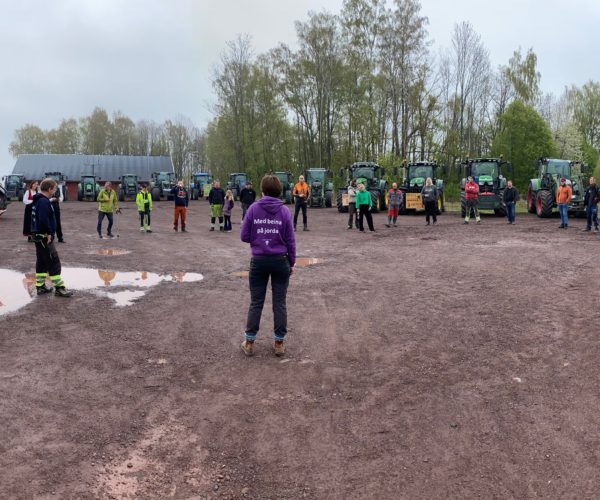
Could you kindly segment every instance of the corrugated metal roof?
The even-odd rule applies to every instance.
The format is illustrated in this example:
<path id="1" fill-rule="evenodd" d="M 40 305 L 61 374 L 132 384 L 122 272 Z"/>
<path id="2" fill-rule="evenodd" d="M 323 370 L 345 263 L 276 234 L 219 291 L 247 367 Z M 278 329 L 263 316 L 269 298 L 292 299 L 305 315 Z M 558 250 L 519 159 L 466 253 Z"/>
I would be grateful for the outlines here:
<path id="1" fill-rule="evenodd" d="M 141 181 L 149 181 L 152 172 L 158 171 L 165 172 L 173 172 L 174 168 L 170 156 L 127 156 L 105 155 L 51 154 L 23 154 L 18 157 L 12 173 L 25 175 L 27 180 L 42 179 L 45 172 L 62 172 L 71 181 L 80 180 L 81 175 L 88 175 L 92 174 L 100 176 L 101 180 L 117 181 L 123 174 L 133 174 L 138 176 Z"/>

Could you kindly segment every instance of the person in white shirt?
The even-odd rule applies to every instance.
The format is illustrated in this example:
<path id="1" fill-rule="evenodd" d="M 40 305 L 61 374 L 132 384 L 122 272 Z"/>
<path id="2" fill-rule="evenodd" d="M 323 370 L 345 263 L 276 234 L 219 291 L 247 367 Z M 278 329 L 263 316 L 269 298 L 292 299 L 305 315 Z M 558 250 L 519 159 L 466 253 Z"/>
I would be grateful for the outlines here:
<path id="1" fill-rule="evenodd" d="M 38 191 L 38 181 L 32 181 L 24 195 L 22 200 L 25 205 L 24 219 L 23 226 L 23 235 L 28 237 L 28 242 L 32 242 L 31 231 L 31 222 L 32 206 L 33 198 Z"/>

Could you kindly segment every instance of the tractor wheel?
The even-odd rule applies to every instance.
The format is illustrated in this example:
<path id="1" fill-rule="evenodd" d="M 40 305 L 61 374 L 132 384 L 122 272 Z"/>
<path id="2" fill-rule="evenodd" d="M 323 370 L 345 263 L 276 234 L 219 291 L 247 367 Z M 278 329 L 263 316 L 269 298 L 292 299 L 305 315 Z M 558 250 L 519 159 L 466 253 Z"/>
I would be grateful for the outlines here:
<path id="1" fill-rule="evenodd" d="M 292 199 L 291 192 L 288 190 L 285 194 L 285 204 L 292 204 Z"/>
<path id="2" fill-rule="evenodd" d="M 381 210 L 380 199 L 381 199 L 379 190 L 370 191 L 370 192 L 372 203 L 371 213 L 377 213 Z"/>
<path id="3" fill-rule="evenodd" d="M 332 206 L 332 191 L 326 191 L 325 196 L 325 207 L 327 208 L 331 208 Z"/>
<path id="4" fill-rule="evenodd" d="M 529 187 L 527 195 L 527 208 L 529 213 L 536 213 L 536 204 L 537 192 L 533 191 L 531 187 Z"/>
<path id="5" fill-rule="evenodd" d="M 155 187 L 151 189 L 151 194 L 153 202 L 154 201 L 159 201 L 160 199 L 160 189 Z"/>
<path id="6" fill-rule="evenodd" d="M 506 212 L 505 208 L 497 208 L 499 209 L 494 209 L 494 212 L 495 216 L 500 217 L 504 217 L 506 216 Z"/>
<path id="7" fill-rule="evenodd" d="M 83 201 L 83 195 L 82 191 L 79 190 L 77 196 L 77 200 L 79 201 Z"/>
<path id="8" fill-rule="evenodd" d="M 461 217 L 464 219 L 466 217 L 467 209 L 466 202 L 465 200 L 461 200 Z"/>
<path id="9" fill-rule="evenodd" d="M 346 190 L 339 189 L 337 195 L 337 206 L 338 212 L 343 213 L 347 213 L 348 211 L 348 206 L 343 206 L 343 194 L 345 194 Z"/>
<path id="10" fill-rule="evenodd" d="M 118 193 L 118 200 L 121 202 L 125 201 L 125 194 L 123 189 L 120 189 Z"/>
<path id="11" fill-rule="evenodd" d="M 536 206 L 536 210 L 538 217 L 547 218 L 551 216 L 553 208 L 554 201 L 551 192 L 546 190 L 541 190 L 537 192 Z"/>

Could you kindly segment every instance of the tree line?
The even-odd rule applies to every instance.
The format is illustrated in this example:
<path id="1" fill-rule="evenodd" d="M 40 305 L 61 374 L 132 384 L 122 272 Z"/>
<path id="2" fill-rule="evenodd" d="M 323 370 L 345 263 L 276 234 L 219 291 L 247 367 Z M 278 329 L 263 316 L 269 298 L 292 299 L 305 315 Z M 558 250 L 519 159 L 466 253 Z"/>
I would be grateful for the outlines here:
<path id="1" fill-rule="evenodd" d="M 172 154 L 177 172 L 203 168 L 222 178 L 232 171 L 248 172 L 254 179 L 269 171 L 290 170 L 296 173 L 311 167 L 339 168 L 359 160 L 376 161 L 385 166 L 397 166 L 406 160 L 433 160 L 448 166 L 446 177 L 454 184 L 459 176 L 456 161 L 468 157 L 501 156 L 513 163 L 515 184 L 522 190 L 534 173 L 533 161 L 542 156 L 582 160 L 593 168 L 597 167 L 600 147 L 600 84 L 592 81 L 565 89 L 560 96 L 542 93 L 535 51 L 516 48 L 508 63 L 494 67 L 480 35 L 469 22 L 455 24 L 449 46 L 434 52 L 427 19 L 418 0 L 395 0 L 389 8 L 384 0 L 344 0 L 340 13 L 309 12 L 306 19 L 295 22 L 296 38 L 295 48 L 283 43 L 262 54 L 255 54 L 250 37 L 242 34 L 228 43 L 214 69 L 211 82 L 215 91 L 214 117 L 201 132 L 190 123 L 169 122 L 159 125 L 144 121 L 136 123 L 117 112 L 110 121 L 105 111 L 97 108 L 91 116 L 78 121 L 65 119 L 57 129 L 44 132 L 30 125 L 18 130 L 10 152 L 78 152 L 124 154 Z"/>
<path id="2" fill-rule="evenodd" d="M 15 131 L 15 138 L 9 146 L 10 153 L 15 157 L 21 154 L 87 154 L 171 156 L 177 177 L 188 178 L 191 171 L 197 168 L 203 145 L 204 138 L 200 130 L 189 119 L 182 117 L 172 120 L 168 120 L 161 124 L 146 120 L 141 120 L 136 123 L 119 111 L 113 113 L 112 119 L 105 110 L 97 106 L 90 115 L 79 119 L 71 118 L 62 120 L 57 128 L 45 130 L 36 125 L 28 124 Z"/>

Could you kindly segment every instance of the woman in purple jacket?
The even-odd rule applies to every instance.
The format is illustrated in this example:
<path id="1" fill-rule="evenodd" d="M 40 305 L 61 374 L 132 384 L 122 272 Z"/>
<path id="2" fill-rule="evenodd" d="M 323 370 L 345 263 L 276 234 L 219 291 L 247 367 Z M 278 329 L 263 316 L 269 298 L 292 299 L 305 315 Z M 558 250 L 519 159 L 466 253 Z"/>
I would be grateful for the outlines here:
<path id="1" fill-rule="evenodd" d="M 244 340 L 241 345 L 242 349 L 247 356 L 254 355 L 254 344 L 259 328 L 269 277 L 271 279 L 274 326 L 274 350 L 277 357 L 285 354 L 284 341 L 287 330 L 286 296 L 289 278 L 292 273 L 296 258 L 296 250 L 292 219 L 289 210 L 279 198 L 282 188 L 280 181 L 275 175 L 265 175 L 261 183 L 262 198 L 250 206 L 244 219 L 241 230 L 241 241 L 250 243 L 252 255 L 249 274 L 249 282 L 251 301 L 248 313 Z"/>

